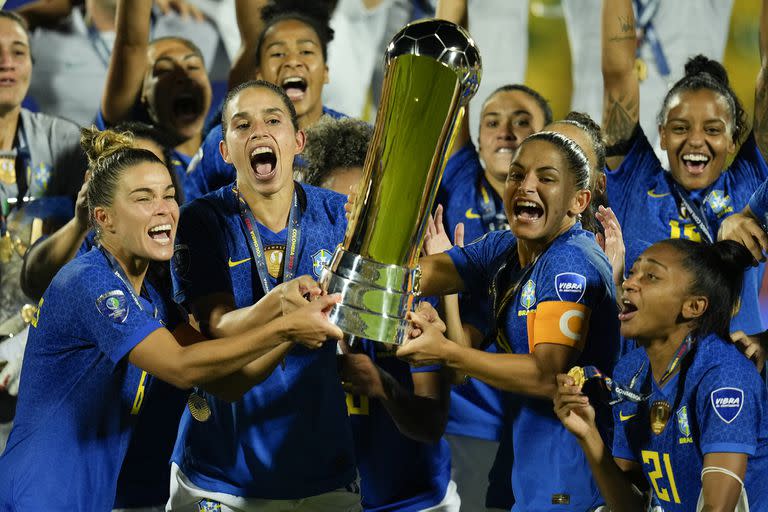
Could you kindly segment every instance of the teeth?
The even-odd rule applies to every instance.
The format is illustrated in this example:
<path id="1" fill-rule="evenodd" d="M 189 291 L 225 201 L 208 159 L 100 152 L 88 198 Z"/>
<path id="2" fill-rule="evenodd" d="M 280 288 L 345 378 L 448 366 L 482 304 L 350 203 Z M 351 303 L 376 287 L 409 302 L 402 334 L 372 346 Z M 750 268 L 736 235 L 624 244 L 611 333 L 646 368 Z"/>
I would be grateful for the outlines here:
<path id="1" fill-rule="evenodd" d="M 515 205 L 519 207 L 531 207 L 536 208 L 540 206 L 534 202 L 522 200 L 516 202 Z"/>
<path id="2" fill-rule="evenodd" d="M 148 231 L 151 233 L 153 233 L 165 231 L 170 231 L 171 229 L 171 225 L 169 224 L 165 224 L 163 225 L 155 226 Z"/>
<path id="3" fill-rule="evenodd" d="M 304 83 L 303 79 L 299 77 L 289 77 L 285 79 L 284 79 L 282 83 L 283 88 L 284 86 L 295 84 L 300 85 Z"/>
<path id="4" fill-rule="evenodd" d="M 687 155 L 683 155 L 682 159 L 685 161 L 700 162 L 706 162 L 710 159 L 705 155 L 699 154 L 685 154 Z"/>
<path id="5" fill-rule="evenodd" d="M 510 148 L 502 147 L 504 148 L 499 148 L 495 151 L 498 153 L 512 153 L 514 149 Z"/>
<path id="6" fill-rule="evenodd" d="M 263 147 L 258 147 L 253 150 L 251 154 L 252 157 L 256 155 L 268 153 L 272 154 L 273 153 L 274 153 L 272 149 L 270 147 L 266 147 L 262 146 Z"/>

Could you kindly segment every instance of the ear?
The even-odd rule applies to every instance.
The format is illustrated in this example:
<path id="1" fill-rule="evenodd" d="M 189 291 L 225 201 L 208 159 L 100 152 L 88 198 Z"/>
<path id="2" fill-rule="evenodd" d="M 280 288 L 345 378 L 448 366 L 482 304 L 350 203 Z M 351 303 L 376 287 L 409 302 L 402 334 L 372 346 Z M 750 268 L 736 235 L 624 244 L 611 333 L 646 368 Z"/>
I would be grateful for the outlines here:
<path id="1" fill-rule="evenodd" d="M 305 146 L 306 140 L 306 135 L 304 131 L 302 130 L 298 130 L 295 135 L 296 139 L 297 148 L 297 152 L 300 153 L 302 152 Z"/>
<path id="2" fill-rule="evenodd" d="M 666 135 L 664 128 L 664 125 L 659 124 L 658 126 L 658 130 L 660 139 L 660 148 L 665 151 L 667 150 L 667 146 Z"/>
<path id="3" fill-rule="evenodd" d="M 569 207 L 568 214 L 573 217 L 574 217 L 582 213 L 586 210 L 589 205 L 591 198 L 591 191 L 587 189 L 582 189 L 577 192 L 572 199 L 570 209 Z"/>
<path id="4" fill-rule="evenodd" d="M 598 176 L 595 183 L 595 188 L 597 192 L 601 194 L 605 194 L 607 190 L 607 175 L 602 171 Z"/>
<path id="5" fill-rule="evenodd" d="M 736 153 L 736 143 L 734 140 L 732 135 L 728 136 L 727 152 L 730 156 Z"/>
<path id="6" fill-rule="evenodd" d="M 223 159 L 226 163 L 232 164 L 226 143 L 223 139 L 219 143 L 219 150 L 221 155 Z"/>
<path id="7" fill-rule="evenodd" d="M 264 79 L 259 66 L 256 70 L 255 75 L 256 80 L 264 80 Z"/>
<path id="8" fill-rule="evenodd" d="M 688 321 L 700 318 L 705 313 L 708 308 L 708 299 L 704 296 L 693 296 L 684 300 L 682 307 L 681 314 L 684 319 Z"/>
<path id="9" fill-rule="evenodd" d="M 97 206 L 94 210 L 93 215 L 95 220 L 99 227 L 102 232 L 111 232 L 113 227 L 113 218 L 111 213 L 108 208 L 101 206 Z"/>

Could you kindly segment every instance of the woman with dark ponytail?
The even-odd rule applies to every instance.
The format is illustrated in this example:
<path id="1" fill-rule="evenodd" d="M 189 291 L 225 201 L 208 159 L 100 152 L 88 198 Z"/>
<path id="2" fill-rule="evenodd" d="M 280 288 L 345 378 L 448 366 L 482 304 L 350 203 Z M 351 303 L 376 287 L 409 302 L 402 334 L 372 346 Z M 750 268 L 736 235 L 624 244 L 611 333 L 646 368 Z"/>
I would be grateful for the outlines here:
<path id="1" fill-rule="evenodd" d="M 768 59 L 764 59 L 757 78 L 755 113 L 752 130 L 748 131 L 745 112 L 729 83 L 727 73 L 721 64 L 700 55 L 689 60 L 685 67 L 685 75 L 673 85 L 665 97 L 658 116 L 660 143 L 669 160 L 668 173 L 657 157 L 639 125 L 639 82 L 635 67 L 636 38 L 632 2 L 628 0 L 603 0 L 602 61 L 604 88 L 604 105 L 603 126 L 608 146 L 607 192 L 626 239 L 650 243 L 669 238 L 681 238 L 710 244 L 716 240 L 719 226 L 729 216 L 745 208 L 751 195 L 768 176 L 768 83 Z M 763 331 L 757 301 L 759 286 L 758 271 L 754 269 L 746 272 L 739 312 L 733 320 L 733 332 L 742 331 L 751 335 Z M 762 56 L 768 55 L 768 0 L 763 0 L 760 22 Z M 734 161 L 727 167 L 727 160 L 732 157 Z"/>
<path id="2" fill-rule="evenodd" d="M 575 368 L 559 377 L 554 409 L 565 427 L 575 435 L 585 453 L 606 502 L 613 511 L 646 511 L 646 500 L 639 490 L 648 490 L 665 512 L 700 510 L 764 510 L 768 509 L 768 486 L 764 483 L 768 468 L 768 390 L 753 365 L 729 341 L 731 314 L 738 307 L 742 272 L 754 262 L 749 251 L 732 240 L 708 245 L 682 239 L 670 239 L 652 245 L 637 259 L 623 285 L 622 311 L 619 316 L 622 336 L 634 339 L 640 347 L 621 358 L 614 371 L 613 380 L 604 378 L 595 367 Z M 614 422 L 612 457 L 598 434 L 591 399 L 600 393 L 584 395 L 582 385 L 596 377 L 611 393 Z"/>
<path id="3" fill-rule="evenodd" d="M 156 390 L 156 378 L 183 389 L 198 385 L 215 394 L 228 395 L 246 365 L 253 374 L 253 363 L 264 353 L 283 342 L 301 339 L 304 345 L 315 349 L 330 337 L 340 339 L 343 333 L 327 321 L 322 311 L 336 300 L 327 296 L 284 316 L 267 301 L 260 303 L 259 322 L 220 339 L 207 341 L 186 322 L 186 317 L 174 307 L 170 289 L 145 279 L 151 263 L 171 260 L 179 211 L 169 168 L 151 151 L 134 147 L 134 138 L 108 131 L 87 133 L 83 140 L 86 152 L 91 157 L 90 174 L 86 196 L 90 223 L 95 228 L 97 247 L 63 265 L 41 298 L 28 338 L 14 427 L 0 462 L 0 510 L 57 510 L 102 511 L 114 508 L 119 473 L 138 418 Z"/>

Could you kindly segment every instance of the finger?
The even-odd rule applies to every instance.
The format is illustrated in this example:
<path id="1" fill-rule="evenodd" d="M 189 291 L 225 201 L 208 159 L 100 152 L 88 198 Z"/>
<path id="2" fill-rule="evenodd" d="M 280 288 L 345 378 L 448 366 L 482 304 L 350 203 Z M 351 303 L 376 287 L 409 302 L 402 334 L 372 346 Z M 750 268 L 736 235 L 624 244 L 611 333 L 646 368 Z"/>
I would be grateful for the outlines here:
<path id="1" fill-rule="evenodd" d="M 203 22 L 205 20 L 205 16 L 203 12 L 197 7 L 191 4 L 190 8 L 190 12 L 195 21 L 199 22 Z"/>
<path id="2" fill-rule="evenodd" d="M 559 387 L 569 386 L 573 386 L 575 383 L 574 379 L 570 376 L 566 374 L 558 374 L 556 378 Z"/>
<path id="3" fill-rule="evenodd" d="M 434 220 L 435 226 L 437 231 L 443 231 L 443 206 L 439 203 L 435 211 Z"/>
<path id="4" fill-rule="evenodd" d="M 464 245 L 464 223 L 458 223 L 455 228 L 454 233 L 454 245 L 461 247 L 465 246 Z"/>
<path id="5" fill-rule="evenodd" d="M 341 302 L 341 294 L 335 293 L 337 294 L 323 295 L 319 296 L 316 300 L 313 301 L 313 306 L 322 310 L 330 309 L 334 305 Z"/>
<path id="6" fill-rule="evenodd" d="M 168 15 L 170 11 L 170 8 L 168 0 L 156 0 L 155 3 L 160 10 L 163 15 Z"/>

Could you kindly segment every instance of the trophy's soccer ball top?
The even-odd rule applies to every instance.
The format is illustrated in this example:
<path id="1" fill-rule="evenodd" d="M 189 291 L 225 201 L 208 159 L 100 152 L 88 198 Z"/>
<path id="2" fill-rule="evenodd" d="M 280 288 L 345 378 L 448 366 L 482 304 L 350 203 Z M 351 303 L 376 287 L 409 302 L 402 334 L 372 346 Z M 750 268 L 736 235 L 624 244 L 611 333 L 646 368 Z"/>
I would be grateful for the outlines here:
<path id="1" fill-rule="evenodd" d="M 481 59 L 479 51 L 474 41 L 466 30 L 448 21 L 436 19 L 430 19 L 411 23 L 407 25 L 393 37 L 387 48 L 385 58 L 389 62 L 400 55 L 417 55 L 430 57 L 444 64 L 454 70 L 460 78 L 461 83 L 466 89 L 463 95 L 466 101 L 473 96 L 479 86 L 481 71 Z"/>

